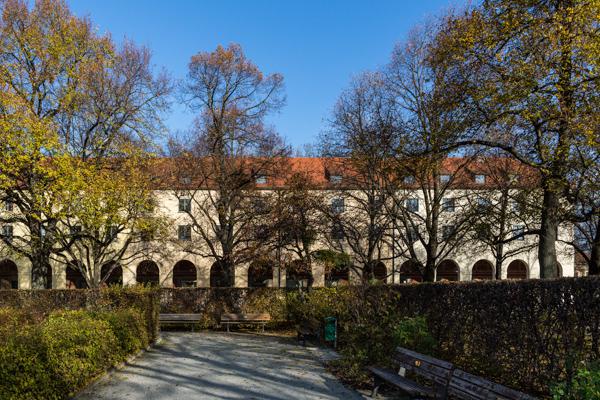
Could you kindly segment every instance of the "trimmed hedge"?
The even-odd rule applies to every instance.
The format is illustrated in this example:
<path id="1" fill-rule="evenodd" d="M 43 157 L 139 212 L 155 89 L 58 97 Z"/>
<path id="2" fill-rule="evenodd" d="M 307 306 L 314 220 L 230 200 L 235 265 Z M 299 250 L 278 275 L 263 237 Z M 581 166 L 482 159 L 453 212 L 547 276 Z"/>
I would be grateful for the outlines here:
<path id="1" fill-rule="evenodd" d="M 3 309 L 0 315 L 6 316 L 10 313 L 13 317 L 6 319 L 0 330 L 0 391 L 2 400 L 41 399 L 65 399 L 70 397 L 94 378 L 116 363 L 125 360 L 127 356 L 147 346 L 148 333 L 141 313 L 134 309 L 122 309 L 109 312 L 75 311 L 58 311 L 51 313 L 43 322 L 37 322 L 15 309 Z"/>
<path id="2" fill-rule="evenodd" d="M 500 383 L 540 396 L 548 396 L 553 384 L 570 380 L 578 369 L 600 358 L 600 277 L 545 280 L 411 284 L 392 286 L 351 287 L 334 289 L 316 288 L 301 301 L 293 298 L 288 304 L 292 316 L 312 315 L 319 319 L 326 315 L 338 316 L 340 329 L 338 342 L 342 351 L 363 352 L 361 360 L 365 363 L 386 361 L 386 357 L 391 354 L 395 327 L 405 317 L 425 316 L 430 333 L 438 346 L 433 355 L 449 361 L 466 370 Z"/>
<path id="3" fill-rule="evenodd" d="M 159 289 L 141 286 L 122 288 L 117 286 L 113 286 L 108 288 L 75 290 L 71 289 L 59 290 L 0 290 L 0 308 L 7 307 L 23 310 L 33 318 L 39 320 L 58 310 L 87 310 L 100 312 L 124 309 L 134 309 L 142 313 L 149 339 L 153 343 L 158 336 L 159 326 L 158 320 L 159 308 Z M 2 318 L 0 314 L 0 323 Z"/>

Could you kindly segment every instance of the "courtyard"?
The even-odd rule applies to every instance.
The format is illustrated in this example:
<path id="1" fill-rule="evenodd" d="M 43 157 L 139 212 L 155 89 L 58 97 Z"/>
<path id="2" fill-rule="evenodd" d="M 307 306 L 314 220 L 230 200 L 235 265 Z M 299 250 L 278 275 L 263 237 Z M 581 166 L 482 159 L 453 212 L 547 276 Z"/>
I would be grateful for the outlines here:
<path id="1" fill-rule="evenodd" d="M 328 355 L 317 349 L 300 346 L 289 338 L 238 333 L 206 332 L 197 333 L 185 332 L 164 332 L 160 344 L 133 361 L 122 369 L 109 374 L 87 388 L 77 396 L 76 400 L 103 400 L 118 399 L 137 400 L 190 399 L 194 398 L 209 399 L 344 399 L 351 400 L 363 398 L 360 394 L 346 387 L 324 368 L 320 359 Z"/>

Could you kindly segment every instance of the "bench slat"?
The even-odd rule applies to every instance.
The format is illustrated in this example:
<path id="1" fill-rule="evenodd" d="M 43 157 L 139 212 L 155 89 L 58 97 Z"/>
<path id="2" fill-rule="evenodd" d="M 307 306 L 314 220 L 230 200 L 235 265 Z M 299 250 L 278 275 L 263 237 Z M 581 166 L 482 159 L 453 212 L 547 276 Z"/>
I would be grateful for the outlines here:
<path id="1" fill-rule="evenodd" d="M 450 392 L 465 398 L 472 400 L 478 400 L 491 398 L 502 400 L 535 400 L 535 398 L 519 391 L 510 388 L 493 382 L 459 369 L 455 369 L 449 387 Z"/>
<path id="2" fill-rule="evenodd" d="M 169 321 L 200 321 L 201 319 L 201 314 L 159 314 L 159 320 L 160 322 Z"/>
<path id="3" fill-rule="evenodd" d="M 261 313 L 243 314 L 231 313 L 221 314 L 221 322 L 249 321 L 247 322 L 255 321 L 259 322 L 267 321 L 271 321 L 271 316 L 267 313 Z"/>
<path id="4" fill-rule="evenodd" d="M 413 358 L 425 361 L 430 364 L 449 370 L 453 368 L 453 364 L 449 362 L 437 359 L 402 347 L 397 347 L 396 350 L 397 354 L 401 354 L 406 355 Z"/>
<path id="5" fill-rule="evenodd" d="M 434 396 L 435 392 L 433 389 L 423 386 L 407 378 L 401 376 L 396 373 L 392 370 L 374 367 L 367 368 L 375 375 L 381 378 L 387 382 L 392 384 L 400 388 L 410 394 L 416 396 Z"/>

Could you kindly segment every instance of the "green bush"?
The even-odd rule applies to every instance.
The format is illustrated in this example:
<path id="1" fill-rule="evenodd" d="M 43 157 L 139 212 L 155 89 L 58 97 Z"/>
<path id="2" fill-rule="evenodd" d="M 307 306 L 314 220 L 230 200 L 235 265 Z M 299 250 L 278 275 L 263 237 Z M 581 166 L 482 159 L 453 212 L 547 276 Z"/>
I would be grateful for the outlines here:
<path id="1" fill-rule="evenodd" d="M 600 364 L 596 363 L 586 368 L 579 369 L 570 383 L 561 383 L 553 387 L 552 392 L 552 398 L 555 400 L 585 400 L 600 399 Z"/>
<path id="2" fill-rule="evenodd" d="M 66 397 L 61 392 L 52 370 L 47 366 L 45 344 L 43 343 L 39 326 L 35 325 L 26 325 L 10 333 L 6 332 L 0 335 L 0 397 L 4 400 L 23 400 L 46 399 L 51 400 L 62 399 Z"/>
<path id="3" fill-rule="evenodd" d="M 54 312 L 41 326 L 41 338 L 45 346 L 47 367 L 53 371 L 56 380 L 61 383 L 63 392 L 67 393 L 84 385 L 92 378 L 105 370 L 118 360 L 120 348 L 117 339 L 108 322 L 101 320 L 96 320 L 89 312 L 81 311 Z"/>
<path id="4" fill-rule="evenodd" d="M 115 312 L 105 312 L 97 313 L 96 317 L 108 323 L 118 342 L 120 350 L 119 359 L 123 360 L 129 355 L 135 353 L 149 345 L 149 341 L 148 334 L 142 314 L 138 310 L 132 309 L 126 309 Z"/>
<path id="5" fill-rule="evenodd" d="M 404 347 L 424 354 L 433 355 L 435 352 L 436 346 L 436 342 L 429 331 L 426 319 L 420 315 L 419 317 L 403 318 L 395 327 L 393 331 L 394 342 L 396 346 Z"/>

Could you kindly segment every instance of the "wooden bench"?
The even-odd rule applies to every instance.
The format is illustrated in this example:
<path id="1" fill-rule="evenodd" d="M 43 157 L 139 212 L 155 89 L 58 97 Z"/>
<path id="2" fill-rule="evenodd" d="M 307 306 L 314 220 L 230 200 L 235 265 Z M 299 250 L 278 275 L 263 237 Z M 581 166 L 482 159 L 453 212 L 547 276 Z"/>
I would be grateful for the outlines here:
<path id="1" fill-rule="evenodd" d="M 376 396 L 381 385 L 385 383 L 395 386 L 416 397 L 428 397 L 438 399 L 446 399 L 449 395 L 453 398 L 469 400 L 536 400 L 536 398 L 515 390 L 474 375 L 454 367 L 451 363 L 430 357 L 398 346 L 393 357 L 394 363 L 399 366 L 399 371 L 375 367 L 368 367 L 369 371 L 374 374 L 374 384 L 372 397 Z M 431 387 L 425 386 L 405 377 L 407 371 L 419 376 L 432 383 Z"/>
<path id="2" fill-rule="evenodd" d="M 449 384 L 448 391 L 450 395 L 463 399 L 472 400 L 485 400 L 489 399 L 508 400 L 535 400 L 536 398 L 507 387 L 468 373 L 459 369 L 455 369 Z"/>
<path id="3" fill-rule="evenodd" d="M 306 342 L 307 338 L 313 337 L 320 341 L 321 333 L 321 325 L 318 320 L 314 319 L 303 320 L 296 328 L 297 332 L 297 338 L 298 342 L 305 346 L 306 346 Z"/>
<path id="4" fill-rule="evenodd" d="M 160 325 L 186 325 L 190 324 L 192 328 L 192 333 L 194 330 L 194 325 L 201 321 L 201 314 L 174 314 L 161 313 L 159 316 L 159 321 Z"/>
<path id="5" fill-rule="evenodd" d="M 372 397 L 376 397 L 380 386 L 385 383 L 398 387 L 412 396 L 419 397 L 429 397 L 437 399 L 447 399 L 448 387 L 454 368 L 453 364 L 424 355 L 398 346 L 393 357 L 393 363 L 399 367 L 399 372 L 386 368 L 368 367 L 369 371 L 374 375 L 374 384 Z M 431 387 L 422 385 L 406 377 L 405 374 L 407 371 L 426 379 L 432 383 Z"/>
<path id="6" fill-rule="evenodd" d="M 227 332 L 231 331 L 230 330 L 230 325 L 237 324 L 262 325 L 262 332 L 264 332 L 264 328 L 267 322 L 271 321 L 271 316 L 267 313 L 254 313 L 250 314 L 238 313 L 227 313 L 221 315 L 220 323 L 225 324 L 227 328 Z"/>

